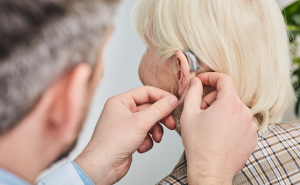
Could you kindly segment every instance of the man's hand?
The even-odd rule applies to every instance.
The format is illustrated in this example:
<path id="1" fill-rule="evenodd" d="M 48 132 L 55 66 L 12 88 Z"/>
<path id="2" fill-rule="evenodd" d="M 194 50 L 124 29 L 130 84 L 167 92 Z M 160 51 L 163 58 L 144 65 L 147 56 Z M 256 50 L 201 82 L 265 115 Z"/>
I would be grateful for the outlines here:
<path id="1" fill-rule="evenodd" d="M 256 124 L 252 121 L 252 112 L 239 98 L 233 81 L 228 75 L 217 73 L 203 73 L 192 79 L 191 86 L 186 96 L 183 113 L 181 119 L 182 134 L 183 144 L 186 151 L 188 170 L 188 181 L 190 185 L 201 184 L 232 184 L 233 177 L 243 168 L 247 160 L 257 145 L 258 140 L 256 132 L 257 128 Z M 216 87 L 217 90 L 208 95 L 202 99 L 203 89 L 203 85 Z"/>
<path id="2" fill-rule="evenodd" d="M 159 89 L 151 87 L 141 87 L 111 98 L 106 103 L 91 140 L 87 147 L 84 150 L 74 161 L 82 168 L 95 184 L 111 184 L 115 183 L 125 176 L 129 169 L 132 161 L 132 155 L 137 149 L 141 154 L 151 149 L 153 145 L 152 137 L 155 142 L 160 142 L 163 134 L 163 128 L 158 122 L 164 123 L 167 128 L 175 130 L 176 124 L 170 114 L 175 108 L 178 102 L 177 98 L 169 93 Z M 149 132 L 153 137 L 149 136 Z"/>

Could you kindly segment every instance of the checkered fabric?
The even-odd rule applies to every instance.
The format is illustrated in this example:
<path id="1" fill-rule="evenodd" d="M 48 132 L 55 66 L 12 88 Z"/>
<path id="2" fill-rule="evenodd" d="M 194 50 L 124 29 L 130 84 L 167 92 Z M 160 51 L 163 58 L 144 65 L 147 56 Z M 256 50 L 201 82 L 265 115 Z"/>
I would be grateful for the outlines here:
<path id="1" fill-rule="evenodd" d="M 233 182 L 234 185 L 243 185 L 247 184 L 254 185 L 273 185 L 277 184 L 284 185 L 293 185 L 300 184 L 300 122 L 293 122 L 291 123 L 283 123 L 269 126 L 267 130 L 258 133 L 259 139 L 258 145 L 246 163 L 244 168 L 234 177 Z M 186 158 L 184 153 L 172 173 L 162 180 L 158 185 L 187 185 L 187 165 Z"/>

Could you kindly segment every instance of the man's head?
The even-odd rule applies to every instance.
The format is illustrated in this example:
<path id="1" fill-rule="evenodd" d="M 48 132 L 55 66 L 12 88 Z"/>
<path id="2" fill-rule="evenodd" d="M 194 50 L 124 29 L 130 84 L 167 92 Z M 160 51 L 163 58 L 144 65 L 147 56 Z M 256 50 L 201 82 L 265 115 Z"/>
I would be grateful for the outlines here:
<path id="1" fill-rule="evenodd" d="M 66 154 L 77 138 L 86 115 L 93 94 L 103 73 L 101 57 L 105 43 L 111 31 L 111 23 L 119 0 L 2 0 L 0 4 L 0 20 L 1 24 L 0 31 L 0 140 L 4 138 L 8 139 L 17 136 L 22 144 L 22 131 L 27 130 L 27 137 L 36 137 L 56 145 L 59 152 L 52 155 Z"/>

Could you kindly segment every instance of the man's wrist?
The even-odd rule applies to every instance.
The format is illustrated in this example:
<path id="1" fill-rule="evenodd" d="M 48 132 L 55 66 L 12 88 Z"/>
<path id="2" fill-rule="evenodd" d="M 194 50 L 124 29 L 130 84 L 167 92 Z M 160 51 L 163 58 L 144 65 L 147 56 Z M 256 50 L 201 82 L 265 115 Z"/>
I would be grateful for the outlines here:
<path id="1" fill-rule="evenodd" d="M 203 177 L 198 177 L 198 180 L 194 181 L 193 180 L 191 184 L 189 180 L 189 184 L 194 185 L 232 185 L 232 181 L 228 182 L 230 181 L 225 181 L 217 178 Z"/>
<path id="2" fill-rule="evenodd" d="M 228 180 L 227 178 L 212 176 L 204 176 L 197 174 L 189 174 L 188 172 L 188 180 L 189 184 L 194 185 L 232 185 L 232 180 Z"/>
<path id="3" fill-rule="evenodd" d="M 99 153 L 90 150 L 89 151 L 88 146 L 74 161 L 88 176 L 94 183 L 95 184 L 104 185 L 113 184 L 116 182 L 116 178 L 114 170 L 109 161 L 104 156 Z"/>
<path id="4" fill-rule="evenodd" d="M 198 163 L 189 163 L 187 164 L 188 168 L 188 172 L 187 177 L 188 175 L 188 180 L 189 184 L 194 185 L 214 185 L 218 184 L 227 185 L 232 185 L 232 183 L 233 177 L 225 172 L 221 170 L 217 169 L 213 169 L 211 164 L 209 165 L 194 165 Z"/>

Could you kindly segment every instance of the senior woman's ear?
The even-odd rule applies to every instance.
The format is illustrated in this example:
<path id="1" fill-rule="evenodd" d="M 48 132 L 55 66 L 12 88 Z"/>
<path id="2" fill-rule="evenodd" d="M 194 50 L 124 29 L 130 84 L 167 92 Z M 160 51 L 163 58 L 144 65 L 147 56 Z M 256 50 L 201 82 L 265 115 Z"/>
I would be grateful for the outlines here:
<path id="1" fill-rule="evenodd" d="M 180 51 L 177 51 L 175 55 L 176 59 L 176 68 L 180 74 L 178 82 L 178 87 L 179 87 L 178 91 L 178 95 L 181 97 L 186 88 L 190 79 L 190 67 L 187 59 L 184 53 Z"/>

